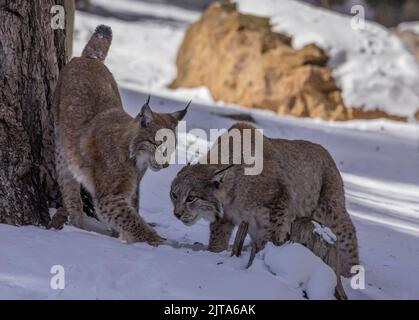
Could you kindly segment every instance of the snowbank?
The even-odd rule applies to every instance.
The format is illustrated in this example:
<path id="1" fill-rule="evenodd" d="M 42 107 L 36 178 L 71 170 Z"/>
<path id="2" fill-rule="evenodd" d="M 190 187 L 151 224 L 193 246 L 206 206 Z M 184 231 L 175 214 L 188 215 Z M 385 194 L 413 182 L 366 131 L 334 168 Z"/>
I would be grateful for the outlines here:
<path id="1" fill-rule="evenodd" d="M 279 247 L 269 244 L 263 251 L 264 261 L 267 266 L 274 274 L 282 279 L 290 287 L 301 291 L 306 294 L 309 299 L 334 299 L 334 293 L 337 282 L 335 272 L 318 257 L 314 255 L 311 251 L 302 245 L 297 243 L 285 244 Z"/>

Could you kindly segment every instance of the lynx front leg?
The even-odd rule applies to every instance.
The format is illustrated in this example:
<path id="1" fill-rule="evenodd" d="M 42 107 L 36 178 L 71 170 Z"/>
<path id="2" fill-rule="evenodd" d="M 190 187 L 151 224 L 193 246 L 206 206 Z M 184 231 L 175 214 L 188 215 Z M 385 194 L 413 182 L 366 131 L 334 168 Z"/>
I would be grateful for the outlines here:
<path id="1" fill-rule="evenodd" d="M 252 264 L 256 254 L 264 248 L 267 242 L 273 238 L 274 232 L 272 222 L 273 222 L 270 209 L 268 208 L 260 208 L 256 215 L 254 220 L 249 223 L 249 233 L 252 239 L 251 244 L 251 251 L 248 263 L 246 268 L 249 268 Z"/>
<path id="2" fill-rule="evenodd" d="M 134 209 L 135 209 L 138 214 L 139 212 L 139 191 L 140 193 L 139 186 L 139 182 L 140 184 L 139 180 L 136 184 L 136 188 L 134 194 L 133 194 L 131 199 L 132 201 L 132 205 Z"/>
<path id="3" fill-rule="evenodd" d="M 214 222 L 210 224 L 210 237 L 209 241 L 208 250 L 212 252 L 220 252 L 228 249 L 228 245 L 234 226 L 233 224 L 227 221 L 223 221 L 219 220 Z"/>
<path id="4" fill-rule="evenodd" d="M 278 246 L 283 244 L 288 239 L 291 229 L 291 218 L 290 214 L 285 211 L 279 211 L 273 214 L 272 214 L 270 219 L 271 221 L 271 226 L 272 230 L 271 235 L 271 240 L 273 244 Z"/>
<path id="5" fill-rule="evenodd" d="M 151 245 L 156 246 L 162 243 L 165 240 L 159 236 L 156 231 L 147 224 L 138 213 L 132 204 L 132 201 L 129 196 L 121 195 L 111 195 L 109 196 L 104 196 L 97 200 L 99 212 L 103 219 L 114 229 L 119 232 L 120 238 L 128 243 L 137 242 L 146 242 Z"/>

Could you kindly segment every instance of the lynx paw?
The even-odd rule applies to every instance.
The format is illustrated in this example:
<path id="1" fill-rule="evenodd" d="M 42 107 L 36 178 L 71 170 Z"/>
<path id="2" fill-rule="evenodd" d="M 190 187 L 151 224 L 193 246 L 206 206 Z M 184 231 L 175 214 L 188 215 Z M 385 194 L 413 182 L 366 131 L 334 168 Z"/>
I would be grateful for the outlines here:
<path id="1" fill-rule="evenodd" d="M 153 232 L 153 233 L 149 235 L 146 237 L 146 241 L 149 245 L 157 247 L 157 246 L 161 244 L 165 241 L 168 240 L 158 235 L 157 232 Z"/>
<path id="2" fill-rule="evenodd" d="M 67 213 L 65 209 L 63 208 L 59 208 L 56 213 L 52 218 L 47 228 L 48 229 L 55 228 L 53 229 L 61 230 L 64 226 L 67 221 Z"/>
<path id="3" fill-rule="evenodd" d="M 151 229 L 144 232 L 143 230 L 142 232 L 135 235 L 124 232 L 120 233 L 120 239 L 128 243 L 139 242 L 147 242 L 149 245 L 154 246 L 158 246 L 158 245 L 163 243 L 166 239 L 161 237 L 157 234 L 157 232 L 152 229 Z"/>

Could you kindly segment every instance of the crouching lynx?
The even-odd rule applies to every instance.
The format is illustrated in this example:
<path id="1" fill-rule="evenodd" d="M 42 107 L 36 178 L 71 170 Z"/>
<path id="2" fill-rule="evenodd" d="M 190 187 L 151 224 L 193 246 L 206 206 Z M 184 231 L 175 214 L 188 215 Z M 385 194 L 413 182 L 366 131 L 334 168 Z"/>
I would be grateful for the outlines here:
<path id="1" fill-rule="evenodd" d="M 101 25 L 97 27 L 83 52 L 81 57 L 73 58 L 61 72 L 57 85 L 54 98 L 54 111 L 57 171 L 65 209 L 72 225 L 84 228 L 87 216 L 83 216 L 82 203 L 80 197 L 80 183 L 91 193 L 100 219 L 111 228 L 119 233 L 121 239 L 128 242 L 147 242 L 152 245 L 158 245 L 162 240 L 154 229 L 145 222 L 138 214 L 139 183 L 147 168 L 157 171 L 168 166 L 168 163 L 159 163 L 155 157 L 156 152 L 163 152 L 165 146 L 155 139 L 157 131 L 162 128 L 174 130 L 179 122 L 186 114 L 188 105 L 184 110 L 166 114 L 153 112 L 149 105 L 149 99 L 143 106 L 137 117 L 133 118 L 124 112 L 117 85 L 111 73 L 103 63 L 111 43 L 112 33 L 109 27 Z"/>
<path id="2" fill-rule="evenodd" d="M 322 146 L 306 141 L 293 141 L 281 139 L 273 139 L 263 136 L 263 169 L 260 175 L 244 175 L 244 164 L 195 164 L 184 167 L 177 175 L 171 185 L 171 198 L 174 205 L 174 215 L 187 225 L 192 225 L 201 217 L 210 222 L 210 236 L 208 249 L 216 253 L 227 249 L 232 230 L 242 222 L 247 222 L 253 246 L 258 252 L 269 240 L 278 245 L 286 241 L 292 223 L 296 218 L 309 217 L 331 228 L 337 235 L 342 274 L 348 276 L 352 265 L 358 264 L 358 253 L 356 232 L 345 206 L 343 181 L 332 157 Z M 261 133 L 251 126 L 240 122 L 228 130 L 236 129 L 243 133 L 243 129 L 250 129 L 253 136 Z M 207 161 L 212 150 L 219 147 L 221 137 L 207 154 Z M 230 143 L 230 162 L 232 148 Z"/>

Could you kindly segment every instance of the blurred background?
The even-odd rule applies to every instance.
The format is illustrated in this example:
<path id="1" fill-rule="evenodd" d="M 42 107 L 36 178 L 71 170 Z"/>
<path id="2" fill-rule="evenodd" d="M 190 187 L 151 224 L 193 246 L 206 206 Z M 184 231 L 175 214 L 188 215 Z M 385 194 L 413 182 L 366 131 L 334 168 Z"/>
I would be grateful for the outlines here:
<path id="1" fill-rule="evenodd" d="M 115 36 L 108 63 L 120 84 L 132 88 L 180 98 L 192 97 L 203 103 L 217 102 L 271 110 L 280 115 L 340 120 L 387 118 L 399 121 L 415 121 L 419 119 L 419 7 L 415 0 L 257 0 L 217 1 L 207 0 L 122 0 L 117 2 L 109 0 L 77 0 L 73 53 L 78 56 L 96 24 L 104 23 L 112 26 Z M 356 5 L 362 5 L 362 12 L 350 10 Z"/>

